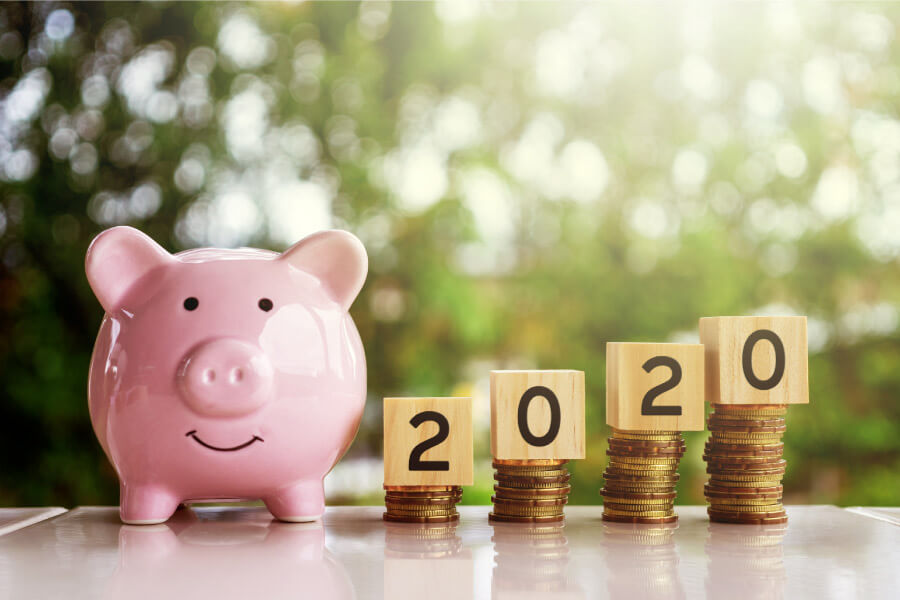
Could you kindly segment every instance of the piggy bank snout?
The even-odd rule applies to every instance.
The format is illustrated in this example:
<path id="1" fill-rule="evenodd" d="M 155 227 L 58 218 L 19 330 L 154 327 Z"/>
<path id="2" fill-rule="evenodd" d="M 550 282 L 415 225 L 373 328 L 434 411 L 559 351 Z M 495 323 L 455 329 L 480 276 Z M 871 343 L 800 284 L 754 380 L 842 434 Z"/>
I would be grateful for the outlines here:
<path id="1" fill-rule="evenodd" d="M 238 339 L 218 339 L 204 343 L 190 351 L 185 358 L 178 373 L 179 387 L 183 400 L 197 413 L 207 416 L 235 416 L 249 413 L 259 408 L 268 401 L 273 383 L 273 368 L 267 357 L 258 347 Z"/>

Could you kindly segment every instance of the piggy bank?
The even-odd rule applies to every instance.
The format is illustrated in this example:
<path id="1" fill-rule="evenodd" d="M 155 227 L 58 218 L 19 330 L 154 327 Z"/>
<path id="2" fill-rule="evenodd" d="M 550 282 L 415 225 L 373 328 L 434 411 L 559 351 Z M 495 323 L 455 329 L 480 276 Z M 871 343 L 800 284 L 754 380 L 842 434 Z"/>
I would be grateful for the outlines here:
<path id="1" fill-rule="evenodd" d="M 154 524 L 166 521 L 183 501 L 261 499 L 275 518 L 293 522 L 316 520 L 324 513 L 323 479 L 351 444 L 363 413 L 366 389 L 366 366 L 361 340 L 348 310 L 364 283 L 369 262 L 359 239 L 344 231 L 324 231 L 308 236 L 281 254 L 255 249 L 194 249 L 171 255 L 143 233 L 128 227 L 116 227 L 100 233 L 87 251 L 86 272 L 91 287 L 105 312 L 93 353 L 89 377 L 89 408 L 95 434 L 120 478 L 120 518 L 127 524 Z"/>

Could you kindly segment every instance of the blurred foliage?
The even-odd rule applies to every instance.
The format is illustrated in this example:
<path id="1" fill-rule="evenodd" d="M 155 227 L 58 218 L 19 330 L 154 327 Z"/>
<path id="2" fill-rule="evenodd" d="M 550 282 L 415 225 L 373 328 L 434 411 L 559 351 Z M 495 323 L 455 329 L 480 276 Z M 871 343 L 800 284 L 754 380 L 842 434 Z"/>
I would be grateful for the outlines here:
<path id="1" fill-rule="evenodd" d="M 315 228 L 334 226 L 355 231 L 371 251 L 371 275 L 352 311 L 367 349 L 370 400 L 361 434 L 343 463 L 381 455 L 380 397 L 474 393 L 478 405 L 477 454 L 487 457 L 486 382 L 490 368 L 582 368 L 588 375 L 588 459 L 574 465 L 573 503 L 595 503 L 605 462 L 604 347 L 607 341 L 695 341 L 698 316 L 773 312 L 810 315 L 810 405 L 792 407 L 788 415 L 786 497 L 789 502 L 896 505 L 900 500 L 900 352 L 897 337 L 900 290 L 900 59 L 897 6 L 888 4 L 618 5 L 453 2 L 428 3 L 46 3 L 0 6 L 0 505 L 115 503 L 116 479 L 90 429 L 85 394 L 90 351 L 102 314 L 83 277 L 83 256 L 91 237 L 107 226 L 125 223 L 139 227 L 172 251 L 201 244 L 282 247 Z M 690 433 L 678 502 L 702 503 L 702 433 Z M 466 500 L 487 502 L 490 472 L 481 461 L 477 486 Z"/>

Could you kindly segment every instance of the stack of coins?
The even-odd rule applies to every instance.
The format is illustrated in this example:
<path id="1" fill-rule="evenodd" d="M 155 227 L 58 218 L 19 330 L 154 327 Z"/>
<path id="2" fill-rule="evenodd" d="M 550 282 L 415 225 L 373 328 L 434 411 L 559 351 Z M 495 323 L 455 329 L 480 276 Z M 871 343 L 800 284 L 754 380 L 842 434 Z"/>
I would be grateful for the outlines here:
<path id="1" fill-rule="evenodd" d="M 384 521 L 422 523 L 441 523 L 459 520 L 459 515 L 455 507 L 463 495 L 461 486 L 385 486 L 385 501 L 386 511 L 383 516 Z"/>
<path id="2" fill-rule="evenodd" d="M 600 492 L 604 499 L 604 511 L 602 517 L 605 521 L 629 523 L 671 523 L 678 520 L 674 511 L 675 487 L 679 477 L 677 473 L 679 461 L 685 450 L 685 443 L 680 432 L 628 431 L 613 429 L 612 436 L 608 439 L 609 447 L 607 451 L 610 461 L 604 474 L 605 486 Z"/>
<path id="3" fill-rule="evenodd" d="M 714 411 L 709 418 L 710 439 L 706 443 L 704 458 L 710 478 L 705 488 L 705 495 L 710 504 L 708 512 L 711 521 L 730 523 L 767 524 L 787 523 L 787 517 L 782 504 L 782 480 L 786 463 L 782 457 L 783 447 L 782 438 L 785 427 L 786 405 L 735 405 L 713 404 Z"/>
<path id="4" fill-rule="evenodd" d="M 570 489 L 569 482 L 570 476 L 566 467 L 567 460 L 546 459 L 512 460 L 495 459 L 493 463 L 495 484 L 492 498 L 493 510 L 489 515 L 491 521 L 545 523 L 564 520 L 564 509 Z"/>

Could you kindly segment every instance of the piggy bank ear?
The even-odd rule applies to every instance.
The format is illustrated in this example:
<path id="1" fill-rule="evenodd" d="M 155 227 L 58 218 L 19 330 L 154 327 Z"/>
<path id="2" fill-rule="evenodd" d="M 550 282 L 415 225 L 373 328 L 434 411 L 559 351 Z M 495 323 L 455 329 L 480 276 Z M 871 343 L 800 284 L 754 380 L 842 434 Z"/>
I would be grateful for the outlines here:
<path id="1" fill-rule="evenodd" d="M 348 309 L 358 294 L 365 280 L 368 268 L 368 258 L 364 247 L 360 240 L 348 232 L 339 230 L 329 230 L 313 234 L 298 242 L 284 252 L 279 259 L 287 262 L 293 267 L 311 274 L 320 280 L 332 299 L 338 302 L 344 310 Z"/>
<path id="2" fill-rule="evenodd" d="M 173 263 L 177 260 L 142 232 L 130 227 L 121 226 L 109 229 L 99 234 L 92 242 L 87 251 L 85 266 L 88 281 L 96 297 L 107 312 L 112 312 L 119 309 L 126 293 L 137 280 L 155 268 Z"/>

